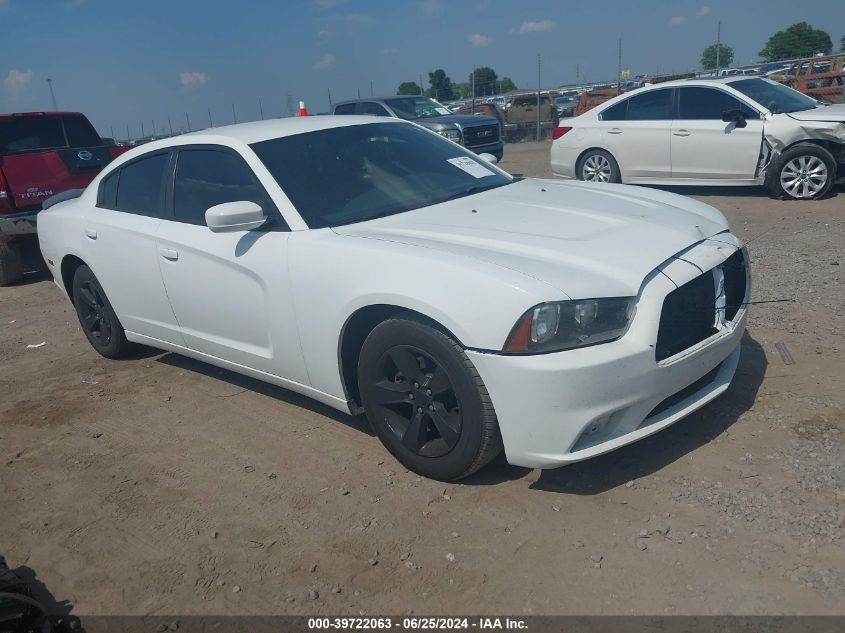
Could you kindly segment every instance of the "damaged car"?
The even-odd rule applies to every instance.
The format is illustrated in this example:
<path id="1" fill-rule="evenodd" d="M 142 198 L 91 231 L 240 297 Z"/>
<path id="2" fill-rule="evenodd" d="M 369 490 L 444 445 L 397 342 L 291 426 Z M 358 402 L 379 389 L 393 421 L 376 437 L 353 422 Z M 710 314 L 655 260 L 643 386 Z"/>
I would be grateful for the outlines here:
<path id="1" fill-rule="evenodd" d="M 216 128 L 157 141 L 135 148 L 108 166 L 79 197 L 45 203 L 38 226 L 41 249 L 60 291 L 73 303 L 83 333 L 96 351 L 110 359 L 125 357 L 136 343 L 188 356 L 303 394 L 348 414 L 364 414 L 387 449 L 410 470 L 439 480 L 455 480 L 477 471 L 503 451 L 510 464 L 549 468 L 599 455 L 660 431 L 726 391 L 738 366 L 750 288 L 747 252 L 718 210 L 704 203 L 666 192 L 623 186 L 515 178 L 463 147 L 413 123 L 384 117 L 327 116 L 280 119 Z"/>
<path id="2" fill-rule="evenodd" d="M 623 94 L 582 115 L 565 121 L 554 131 L 551 152 L 551 170 L 560 177 L 598 182 L 664 185 L 765 185 L 775 198 L 814 199 L 824 197 L 845 171 L 845 104 L 826 105 L 781 84 L 764 78 L 740 76 L 713 80 L 685 80 L 662 83 Z"/>

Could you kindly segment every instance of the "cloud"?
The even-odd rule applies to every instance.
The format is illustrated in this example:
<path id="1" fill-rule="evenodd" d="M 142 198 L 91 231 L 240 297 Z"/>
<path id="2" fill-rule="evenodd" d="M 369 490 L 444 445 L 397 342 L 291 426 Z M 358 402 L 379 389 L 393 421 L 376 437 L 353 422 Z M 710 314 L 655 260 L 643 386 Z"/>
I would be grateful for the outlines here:
<path id="1" fill-rule="evenodd" d="M 365 14 L 357 14 L 350 14 L 345 17 L 346 21 L 353 24 L 368 24 L 374 22 L 374 18 L 372 16 Z"/>
<path id="2" fill-rule="evenodd" d="M 686 18 L 683 16 L 675 16 L 671 18 L 670 18 L 669 22 L 672 27 L 676 27 L 680 26 L 686 22 Z"/>
<path id="3" fill-rule="evenodd" d="M 208 82 L 208 76 L 205 72 L 193 71 L 184 71 L 179 73 L 179 80 L 182 87 L 188 89 L 199 88 Z"/>
<path id="4" fill-rule="evenodd" d="M 2 13 L 8 9 L 10 2 L 10 0 L 0 0 L 0 13 Z"/>
<path id="5" fill-rule="evenodd" d="M 313 68 L 327 68 L 335 64 L 335 57 L 330 53 L 326 53 L 321 59 L 314 63 Z"/>
<path id="6" fill-rule="evenodd" d="M 523 22 L 518 31 L 521 34 L 548 31 L 554 26 L 554 21 L 547 19 L 537 21 L 527 21 Z"/>
<path id="7" fill-rule="evenodd" d="M 323 29 L 318 32 L 318 37 L 321 39 L 325 40 L 329 39 L 334 35 L 333 31 L 327 29 Z"/>
<path id="8" fill-rule="evenodd" d="M 15 97 L 17 96 L 30 85 L 33 77 L 33 72 L 31 69 L 24 71 L 16 69 L 11 69 L 3 82 L 6 90 L 10 96 Z"/>
<path id="9" fill-rule="evenodd" d="M 421 13 L 427 17 L 436 17 L 442 15 L 444 11 L 444 7 L 441 0 L 422 0 L 419 5 Z"/>
<path id="10" fill-rule="evenodd" d="M 65 5 L 66 9 L 72 10 L 80 7 L 86 4 L 87 0 L 68 0 Z"/>
<path id="11" fill-rule="evenodd" d="M 486 46 L 490 44 L 494 41 L 493 38 L 480 34 L 469 34 L 467 37 L 469 42 L 475 46 Z"/>
<path id="12" fill-rule="evenodd" d="M 703 17 L 708 15 L 712 12 L 708 6 L 702 6 L 699 10 L 696 15 L 696 17 Z"/>

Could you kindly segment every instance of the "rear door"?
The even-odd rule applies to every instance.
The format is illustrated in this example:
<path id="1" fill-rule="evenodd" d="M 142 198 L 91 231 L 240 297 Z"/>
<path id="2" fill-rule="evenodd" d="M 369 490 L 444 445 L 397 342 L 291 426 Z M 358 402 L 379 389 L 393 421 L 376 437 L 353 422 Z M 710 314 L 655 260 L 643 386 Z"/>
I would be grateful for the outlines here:
<path id="1" fill-rule="evenodd" d="M 673 88 L 662 88 L 639 93 L 604 110 L 599 116 L 599 124 L 604 144 L 617 160 L 624 180 L 632 178 L 655 179 L 667 179 L 671 177 L 670 136 L 672 120 Z"/>
<path id="2" fill-rule="evenodd" d="M 184 148 L 179 151 L 172 189 L 170 214 L 161 224 L 158 233 L 158 259 L 168 296 L 189 348 L 240 365 L 304 384 L 308 381 L 300 349 L 287 265 L 287 253 L 290 231 L 253 171 L 239 154 L 230 148 L 212 145 Z M 205 223 L 205 211 L 213 205 L 244 200 L 260 204 L 269 220 L 265 226 L 252 231 L 213 233 Z"/>
<path id="3" fill-rule="evenodd" d="M 702 86 L 678 87 L 678 108 L 676 117 L 672 124 L 671 144 L 672 178 L 741 180 L 754 179 L 756 172 L 763 138 L 763 122 L 758 111 L 720 88 Z M 738 127 L 736 123 L 722 121 L 723 112 L 740 109 L 746 116 L 746 127 Z"/>
<path id="4" fill-rule="evenodd" d="M 17 115 L 0 120 L 0 166 L 6 178 L 15 210 L 20 211 L 38 209 L 46 198 L 66 190 L 86 187 L 101 169 L 110 161 L 110 157 L 99 136 L 85 117 L 81 115 L 59 115 L 34 113 Z"/>
<path id="5" fill-rule="evenodd" d="M 162 221 L 166 175 L 172 160 L 172 153 L 166 150 L 146 154 L 125 164 L 102 180 L 99 187 L 97 208 L 88 215 L 83 226 L 84 238 L 88 245 L 86 259 L 106 292 L 126 330 L 184 347 L 184 342 L 164 288 L 159 268 L 155 237 L 158 228 Z"/>

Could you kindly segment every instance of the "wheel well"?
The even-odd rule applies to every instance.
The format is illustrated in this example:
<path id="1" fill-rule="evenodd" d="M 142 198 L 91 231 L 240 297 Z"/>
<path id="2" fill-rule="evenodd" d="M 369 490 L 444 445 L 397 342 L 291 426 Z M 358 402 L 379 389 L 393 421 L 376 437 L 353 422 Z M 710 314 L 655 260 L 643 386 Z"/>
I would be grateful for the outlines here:
<path id="1" fill-rule="evenodd" d="M 80 266 L 84 265 L 84 261 L 73 255 L 67 255 L 62 260 L 60 268 L 61 276 L 63 285 L 72 303 L 73 303 L 73 281 L 76 271 Z"/>
<path id="2" fill-rule="evenodd" d="M 378 304 L 364 307 L 358 310 L 347 319 L 341 333 L 338 351 L 342 383 L 346 397 L 353 405 L 353 411 L 361 412 L 361 400 L 358 387 L 357 372 L 359 358 L 364 342 L 371 332 L 381 323 L 400 314 L 415 316 L 420 320 L 458 340 L 449 330 L 436 321 L 421 313 L 399 306 L 387 304 Z"/>
<path id="3" fill-rule="evenodd" d="M 836 141 L 824 139 L 802 139 L 786 147 L 781 153 L 782 154 L 797 145 L 802 144 L 812 144 L 823 147 L 831 153 L 838 164 L 839 165 L 845 165 L 845 144 Z"/>

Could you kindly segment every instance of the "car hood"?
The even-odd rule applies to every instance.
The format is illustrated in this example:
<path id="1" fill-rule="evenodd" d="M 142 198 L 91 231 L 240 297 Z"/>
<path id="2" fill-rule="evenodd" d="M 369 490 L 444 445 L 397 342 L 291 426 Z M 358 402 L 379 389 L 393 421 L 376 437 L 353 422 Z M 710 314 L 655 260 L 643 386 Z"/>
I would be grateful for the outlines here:
<path id="1" fill-rule="evenodd" d="M 525 179 L 497 189 L 384 218 L 333 228 L 335 232 L 342 235 L 396 242 L 478 260 L 520 272 L 550 285 L 571 298 L 636 295 L 645 277 L 659 265 L 690 246 L 727 229 L 727 222 L 719 211 L 695 200 L 664 192 L 628 186 Z"/>
<path id="2" fill-rule="evenodd" d="M 832 104 L 834 105 L 820 106 L 810 110 L 788 113 L 791 118 L 802 121 L 845 122 L 845 104 Z"/>
<path id="3" fill-rule="evenodd" d="M 468 127 L 482 125 L 489 125 L 498 124 L 498 120 L 488 116 L 472 115 L 466 115 L 455 114 L 451 115 L 446 115 L 439 117 L 430 117 L 413 121 L 419 124 L 426 126 L 436 124 L 458 125 L 462 127 Z"/>

